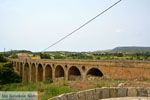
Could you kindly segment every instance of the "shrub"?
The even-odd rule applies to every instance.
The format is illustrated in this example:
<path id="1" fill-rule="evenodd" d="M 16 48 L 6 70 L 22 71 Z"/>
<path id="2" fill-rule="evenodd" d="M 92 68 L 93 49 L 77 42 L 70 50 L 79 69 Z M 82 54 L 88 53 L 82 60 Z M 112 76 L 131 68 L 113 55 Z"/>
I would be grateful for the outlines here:
<path id="1" fill-rule="evenodd" d="M 47 78 L 44 82 L 45 83 L 53 83 L 53 80 L 51 78 Z"/>
<path id="2" fill-rule="evenodd" d="M 9 68 L 13 69 L 13 65 L 9 63 L 7 63 L 3 65 L 3 67 L 8 68 Z"/>
<path id="3" fill-rule="evenodd" d="M 11 64 L 6 64 L 1 67 L 0 68 L 0 84 L 5 84 L 12 83 L 16 83 L 21 82 L 21 77 L 15 72 L 14 72 Z"/>
<path id="4" fill-rule="evenodd" d="M 7 62 L 7 60 L 1 53 L 0 56 L 0 62 Z"/>

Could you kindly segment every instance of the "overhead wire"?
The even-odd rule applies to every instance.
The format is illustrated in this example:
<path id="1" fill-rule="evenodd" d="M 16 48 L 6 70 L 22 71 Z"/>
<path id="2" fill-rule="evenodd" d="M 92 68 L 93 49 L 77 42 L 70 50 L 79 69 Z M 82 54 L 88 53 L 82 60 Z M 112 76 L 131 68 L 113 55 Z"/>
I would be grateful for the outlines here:
<path id="1" fill-rule="evenodd" d="M 112 5 L 110 6 L 106 9 L 97 15 L 86 22 L 74 30 L 70 33 L 60 39 L 49 46 L 40 52 L 44 52 L 48 49 L 54 46 L 68 37 L 82 28 L 94 20 L 98 17 L 103 14 L 116 5 L 123 0 L 120 0 L 118 1 Z"/>

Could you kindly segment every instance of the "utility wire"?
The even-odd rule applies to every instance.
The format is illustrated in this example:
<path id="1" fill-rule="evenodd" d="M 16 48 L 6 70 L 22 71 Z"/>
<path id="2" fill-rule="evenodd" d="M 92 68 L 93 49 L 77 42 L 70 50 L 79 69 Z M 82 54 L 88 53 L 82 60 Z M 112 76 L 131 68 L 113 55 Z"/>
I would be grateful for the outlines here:
<path id="1" fill-rule="evenodd" d="M 74 30 L 70 33 L 59 40 L 52 44 L 48 47 L 41 51 L 43 52 L 57 44 L 63 40 L 71 35 L 85 26 L 91 22 L 98 17 L 103 14 L 110 9 L 116 5 L 123 0 L 120 0 L 118 1 L 103 11 L 91 19 L 89 20 L 85 23 L 76 29 Z"/>

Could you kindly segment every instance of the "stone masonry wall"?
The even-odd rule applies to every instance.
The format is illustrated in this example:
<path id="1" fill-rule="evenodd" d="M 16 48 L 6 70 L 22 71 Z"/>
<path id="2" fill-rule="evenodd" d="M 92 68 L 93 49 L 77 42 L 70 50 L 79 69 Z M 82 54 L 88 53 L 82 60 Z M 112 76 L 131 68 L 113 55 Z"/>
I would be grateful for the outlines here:
<path id="1" fill-rule="evenodd" d="M 65 80 L 69 80 L 68 79 L 72 80 L 81 79 L 86 80 L 88 77 L 89 76 L 88 72 L 93 68 L 99 70 L 102 74 L 103 75 L 98 77 L 103 77 L 109 79 L 150 79 L 150 61 L 138 61 L 118 60 L 96 60 L 98 61 L 92 60 L 42 60 L 44 59 L 38 60 L 32 60 L 28 59 L 24 60 L 20 59 L 12 59 L 11 61 L 13 64 L 15 70 L 18 74 L 22 76 L 23 80 L 28 81 L 36 82 L 41 81 L 45 81 L 46 78 L 52 78 L 54 81 L 57 77 L 58 78 L 64 77 Z M 92 76 L 95 75 L 95 72 L 93 72 L 89 74 Z M 49 66 L 49 70 L 45 69 L 48 67 L 46 66 Z M 71 76 L 75 76 L 76 74 L 76 78 Z M 32 77 L 35 76 L 34 78 Z"/>
<path id="2" fill-rule="evenodd" d="M 47 99 L 50 100 L 96 100 L 108 98 L 126 97 L 147 97 L 148 99 L 149 100 L 150 100 L 150 88 L 136 88 L 132 87 L 128 88 L 116 87 L 111 88 L 105 87 L 101 88 L 99 88 L 87 90 L 78 92 L 74 92 L 66 94 L 63 94 L 53 98 Z"/>
<path id="3" fill-rule="evenodd" d="M 105 78 L 112 79 L 137 79 L 141 78 L 150 79 L 150 68 L 144 68 L 130 67 L 117 67 L 114 66 L 110 67 L 100 67 L 100 68 L 104 74 L 105 76 Z"/>

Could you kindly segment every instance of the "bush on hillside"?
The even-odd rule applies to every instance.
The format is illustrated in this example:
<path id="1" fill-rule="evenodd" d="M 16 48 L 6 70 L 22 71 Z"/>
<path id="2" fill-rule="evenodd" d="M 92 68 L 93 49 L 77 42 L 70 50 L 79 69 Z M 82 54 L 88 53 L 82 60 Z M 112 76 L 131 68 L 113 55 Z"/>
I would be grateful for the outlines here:
<path id="1" fill-rule="evenodd" d="M 50 84 L 48 83 L 53 83 L 53 80 L 51 78 L 47 78 L 44 82 L 45 83 Z"/>
<path id="2" fill-rule="evenodd" d="M 7 62 L 7 60 L 1 53 L 0 56 L 0 62 L 5 63 L 3 62 Z"/>
<path id="3" fill-rule="evenodd" d="M 9 63 L 7 63 L 3 65 L 3 67 L 12 69 L 13 71 L 13 65 Z"/>
<path id="4" fill-rule="evenodd" d="M 2 66 L 0 66 L 0 84 L 4 84 L 13 83 L 18 83 L 22 81 L 20 76 L 15 72 L 13 71 L 12 64 L 6 64 Z"/>

